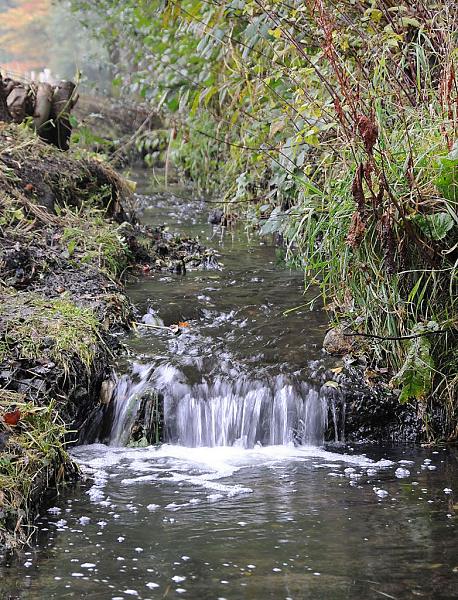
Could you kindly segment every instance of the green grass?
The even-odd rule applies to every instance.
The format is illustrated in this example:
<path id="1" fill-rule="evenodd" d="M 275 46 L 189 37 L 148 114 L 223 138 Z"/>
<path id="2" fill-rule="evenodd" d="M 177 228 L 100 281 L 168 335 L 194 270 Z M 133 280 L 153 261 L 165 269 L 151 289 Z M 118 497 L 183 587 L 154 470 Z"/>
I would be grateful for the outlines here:
<path id="1" fill-rule="evenodd" d="M 8 436 L 6 444 L 0 452 L 0 543 L 12 547 L 27 540 L 34 530 L 30 524 L 31 518 L 38 508 L 37 503 L 41 494 L 48 486 L 61 484 L 69 471 L 75 468 L 66 451 L 64 442 L 66 431 L 65 426 L 58 416 L 53 402 L 43 408 L 25 400 L 21 394 L 0 389 L 0 434 Z M 21 417 L 16 427 L 3 424 L 3 415 L 12 408 L 20 410 Z"/>
<path id="2" fill-rule="evenodd" d="M 119 277 L 128 266 L 130 257 L 130 253 L 122 233 L 122 227 L 106 221 L 98 210 L 94 209 L 88 211 L 86 210 L 77 214 L 70 210 L 61 213 L 65 221 L 65 225 L 63 230 L 62 243 L 67 249 L 70 258 L 79 260 L 84 263 L 90 263 L 96 265 L 100 270 L 104 271 L 111 277 Z"/>
<path id="3" fill-rule="evenodd" d="M 1 297 L 0 316 L 2 323 L 0 346 L 0 362 L 9 356 L 19 359 L 34 360 L 46 356 L 67 371 L 71 368 L 72 361 L 79 360 L 86 368 L 90 368 L 100 340 L 98 332 L 101 325 L 91 308 L 81 308 L 69 299 L 61 298 L 46 299 L 32 292 L 17 292 L 3 290 Z"/>

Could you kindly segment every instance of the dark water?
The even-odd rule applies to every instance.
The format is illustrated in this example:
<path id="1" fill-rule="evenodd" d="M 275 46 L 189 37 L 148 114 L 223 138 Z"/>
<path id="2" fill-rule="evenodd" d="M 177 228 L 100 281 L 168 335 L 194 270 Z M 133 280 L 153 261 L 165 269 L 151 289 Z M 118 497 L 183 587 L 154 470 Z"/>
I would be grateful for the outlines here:
<path id="1" fill-rule="evenodd" d="M 286 269 L 271 241 L 261 239 L 243 227 L 243 223 L 233 231 L 213 227 L 206 222 L 208 210 L 204 204 L 186 201 L 183 196 L 167 196 L 154 198 L 154 206 L 144 212 L 142 222 L 153 225 L 164 222 L 172 230 L 198 237 L 205 245 L 215 249 L 222 269 L 188 271 L 185 277 L 164 273 L 140 280 L 129 286 L 129 294 L 141 312 L 156 315 L 167 325 L 181 321 L 189 321 L 190 327 L 178 341 L 172 353 L 170 347 L 170 336 L 156 331 L 141 330 L 141 336 L 131 336 L 130 345 L 142 359 L 156 359 L 161 350 L 169 361 L 179 356 L 178 362 L 185 366 L 185 354 L 192 358 L 197 354 L 202 361 L 198 369 L 211 371 L 212 365 L 206 365 L 218 356 L 219 368 L 225 360 L 240 368 L 248 365 L 277 372 L 289 372 L 304 369 L 308 362 L 322 357 L 321 346 L 328 323 L 318 301 L 309 305 L 317 295 L 317 290 L 303 296 L 303 273 Z"/>
<path id="2" fill-rule="evenodd" d="M 246 449 L 164 447 L 156 449 L 110 449 L 94 446 L 79 449 L 78 456 L 95 479 L 62 496 L 55 505 L 56 514 L 48 513 L 37 523 L 41 531 L 37 547 L 11 566 L 1 568 L 0 588 L 26 599 L 75 598 L 109 599 L 122 598 L 264 599 L 341 599 L 394 598 L 401 600 L 420 598 L 456 599 L 458 562 L 456 519 L 457 503 L 449 489 L 458 489 L 457 457 L 444 449 L 434 452 L 404 448 L 348 448 L 343 456 L 330 451 L 287 447 Z"/>
<path id="3" fill-rule="evenodd" d="M 333 446 L 323 447 L 284 445 L 264 446 L 189 447 L 165 444 L 158 448 L 122 448 L 98 444 L 77 448 L 74 453 L 87 479 L 65 493 L 37 520 L 38 534 L 32 549 L 0 565 L 0 598 L 59 598 L 124 599 L 191 598 L 195 600 L 280 599 L 341 600 L 434 598 L 440 600 L 458 598 L 457 499 L 458 475 L 456 451 L 444 449 L 431 450 L 400 446 Z M 179 338 L 164 330 L 141 329 L 126 340 L 132 352 L 118 367 L 128 373 L 134 364 L 180 374 L 193 386 L 220 378 L 235 382 L 248 377 L 258 382 L 280 377 L 313 380 L 323 365 L 336 366 L 333 360 L 324 358 L 320 349 L 325 326 L 324 315 L 304 307 L 284 317 L 283 311 L 304 303 L 301 274 L 288 271 L 276 259 L 275 249 L 243 231 L 225 234 L 205 224 L 205 208 L 190 211 L 181 201 L 167 195 L 154 201 L 155 208 L 145 213 L 145 221 L 170 223 L 173 228 L 199 236 L 219 250 L 223 271 L 193 271 L 184 276 L 160 274 L 133 284 L 129 292 L 139 308 L 139 319 L 151 323 L 190 322 Z"/>

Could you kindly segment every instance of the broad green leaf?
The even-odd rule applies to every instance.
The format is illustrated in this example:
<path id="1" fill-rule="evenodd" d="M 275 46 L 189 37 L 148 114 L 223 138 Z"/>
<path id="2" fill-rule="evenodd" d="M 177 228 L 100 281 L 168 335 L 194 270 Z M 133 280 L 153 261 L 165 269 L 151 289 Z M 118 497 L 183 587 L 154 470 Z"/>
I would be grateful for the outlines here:
<path id="1" fill-rule="evenodd" d="M 285 220 L 286 220 L 287 216 L 282 212 L 280 207 L 276 207 L 272 212 L 270 216 L 267 220 L 262 226 L 260 231 L 261 235 L 266 235 L 276 233 L 280 231 Z"/>
<path id="2" fill-rule="evenodd" d="M 423 400 L 431 390 L 434 365 L 430 352 L 431 345 L 427 335 L 420 335 L 417 337 L 407 341 L 407 354 L 405 362 L 401 369 L 392 379 L 392 384 L 399 386 L 401 390 L 399 401 L 404 404 L 410 400 Z M 424 326 L 416 326 L 413 331 L 419 334 L 424 333 L 425 329 Z"/>
<path id="3" fill-rule="evenodd" d="M 458 202 L 458 140 L 454 145 L 451 151 L 447 156 L 439 157 L 438 162 L 439 172 L 435 182 L 440 193 L 448 200 Z"/>
<path id="4" fill-rule="evenodd" d="M 454 226 L 454 220 L 448 212 L 440 212 L 442 213 L 437 213 L 426 215 L 419 213 L 413 216 L 411 220 L 415 222 L 424 235 L 435 241 L 439 241 L 445 238 L 448 233 Z"/>

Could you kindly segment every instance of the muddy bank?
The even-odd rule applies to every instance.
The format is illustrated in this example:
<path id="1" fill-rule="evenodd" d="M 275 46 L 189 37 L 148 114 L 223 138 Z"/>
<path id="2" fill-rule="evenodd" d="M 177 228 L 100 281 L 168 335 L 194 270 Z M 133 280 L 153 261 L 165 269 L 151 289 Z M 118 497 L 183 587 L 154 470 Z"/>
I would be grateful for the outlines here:
<path id="1" fill-rule="evenodd" d="M 66 482 L 75 472 L 65 450 L 66 443 L 77 441 L 80 432 L 88 426 L 88 416 L 103 399 L 110 374 L 110 361 L 119 349 L 116 333 L 128 327 L 133 319 L 131 306 L 124 292 L 123 282 L 129 273 L 148 276 L 150 272 L 165 270 L 184 272 L 191 262 L 206 251 L 196 241 L 179 238 L 160 229 L 139 227 L 134 213 L 132 188 L 108 166 L 79 154 L 65 154 L 45 144 L 25 128 L 0 123 L 0 536 L 0 544 L 12 545 L 25 541 L 33 531 L 32 522 L 41 498 L 53 484 Z"/>

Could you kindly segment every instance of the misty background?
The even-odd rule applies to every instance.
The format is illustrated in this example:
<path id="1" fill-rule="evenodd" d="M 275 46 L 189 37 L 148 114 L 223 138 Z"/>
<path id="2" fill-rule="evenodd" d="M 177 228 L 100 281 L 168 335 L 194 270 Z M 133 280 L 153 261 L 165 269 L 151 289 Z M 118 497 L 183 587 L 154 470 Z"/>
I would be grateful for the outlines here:
<path id="1" fill-rule="evenodd" d="M 112 74 L 105 48 L 93 38 L 81 24 L 81 15 L 72 11 L 67 0 L 0 0 L 0 70 L 5 74 L 9 74 L 19 78 L 30 79 L 32 71 L 37 74 L 45 69 L 50 69 L 53 78 L 57 80 L 64 79 L 75 79 L 80 71 L 82 86 L 93 91 L 106 93 L 110 86 Z"/>

